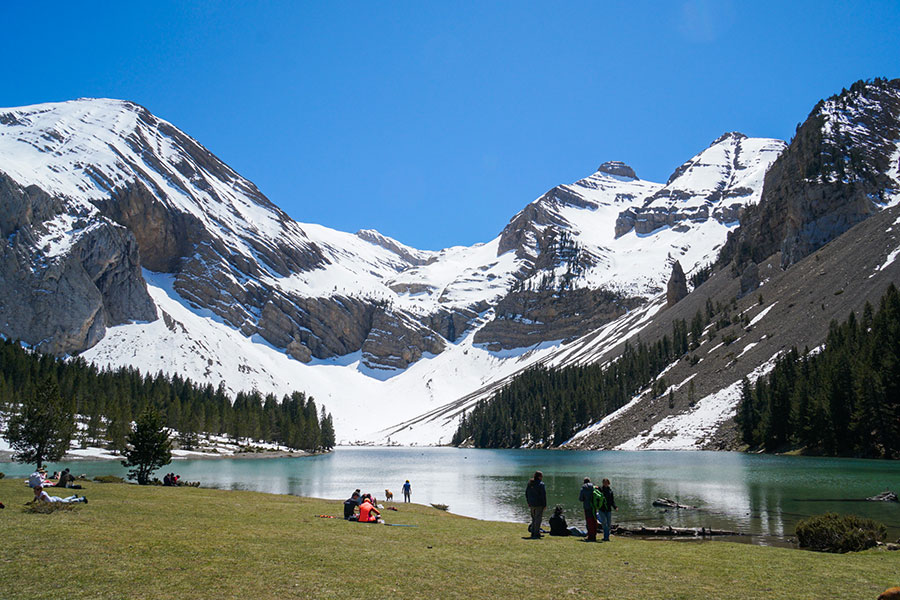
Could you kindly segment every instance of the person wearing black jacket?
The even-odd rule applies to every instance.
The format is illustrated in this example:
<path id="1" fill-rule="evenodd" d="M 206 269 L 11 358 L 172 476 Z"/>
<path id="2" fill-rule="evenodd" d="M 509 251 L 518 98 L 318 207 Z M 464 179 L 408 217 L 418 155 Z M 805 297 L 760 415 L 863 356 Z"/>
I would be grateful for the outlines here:
<path id="1" fill-rule="evenodd" d="M 547 504 L 546 497 L 546 489 L 542 480 L 543 476 L 541 471 L 536 471 L 532 479 L 528 482 L 525 493 L 527 503 L 530 509 L 531 517 L 531 524 L 529 527 L 532 539 L 539 539 L 541 536 L 540 530 L 541 526 L 542 514 Z"/>
<path id="2" fill-rule="evenodd" d="M 355 520 L 355 511 L 359 505 L 359 501 L 360 495 L 358 491 L 354 491 L 350 499 L 344 500 L 344 520 Z"/>
<path id="3" fill-rule="evenodd" d="M 603 527 L 603 541 L 610 541 L 609 537 L 611 525 L 611 510 L 618 510 L 614 498 L 614 493 L 610 486 L 610 480 L 604 477 L 600 490 L 606 501 L 606 511 L 602 510 L 598 512 L 598 516 Z"/>

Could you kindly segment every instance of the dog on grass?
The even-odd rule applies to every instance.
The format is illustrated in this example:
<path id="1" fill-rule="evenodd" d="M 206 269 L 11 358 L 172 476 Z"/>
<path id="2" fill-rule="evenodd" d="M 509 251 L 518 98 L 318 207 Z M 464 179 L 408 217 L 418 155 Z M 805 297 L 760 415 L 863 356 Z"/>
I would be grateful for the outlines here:
<path id="1" fill-rule="evenodd" d="M 393 501 L 393 493 L 388 489 L 385 490 L 386 501 Z"/>
<path id="2" fill-rule="evenodd" d="M 880 595 L 879 594 L 878 600 L 900 600 L 900 587 L 893 587 L 886 590 Z"/>

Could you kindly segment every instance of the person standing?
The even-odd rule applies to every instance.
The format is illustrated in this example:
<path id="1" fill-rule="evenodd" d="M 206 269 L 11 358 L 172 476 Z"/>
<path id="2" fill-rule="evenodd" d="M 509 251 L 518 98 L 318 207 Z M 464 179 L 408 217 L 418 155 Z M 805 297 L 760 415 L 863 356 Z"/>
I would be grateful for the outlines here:
<path id="1" fill-rule="evenodd" d="M 603 527 L 603 541 L 610 541 L 609 537 L 611 525 L 611 510 L 618 510 L 614 498 L 614 493 L 610 486 L 610 480 L 604 477 L 600 491 L 604 498 L 605 502 L 600 508 L 598 515 Z"/>
<path id="2" fill-rule="evenodd" d="M 411 485 L 409 480 L 406 480 L 402 487 L 402 490 L 404 498 L 404 502 L 407 503 L 411 502 L 410 498 L 411 496 Z"/>
<path id="3" fill-rule="evenodd" d="M 530 509 L 531 517 L 531 524 L 529 528 L 532 540 L 541 538 L 541 526 L 542 514 L 547 505 L 546 496 L 546 489 L 542 480 L 543 476 L 542 471 L 536 471 L 533 477 L 528 483 L 526 489 L 526 500 Z"/>
<path id="4" fill-rule="evenodd" d="M 598 525 L 596 515 L 592 503 L 594 487 L 589 478 L 585 476 L 583 485 L 580 491 L 579 498 L 583 506 L 587 529 L 587 536 L 586 541 L 591 542 L 597 542 L 596 537 Z"/>

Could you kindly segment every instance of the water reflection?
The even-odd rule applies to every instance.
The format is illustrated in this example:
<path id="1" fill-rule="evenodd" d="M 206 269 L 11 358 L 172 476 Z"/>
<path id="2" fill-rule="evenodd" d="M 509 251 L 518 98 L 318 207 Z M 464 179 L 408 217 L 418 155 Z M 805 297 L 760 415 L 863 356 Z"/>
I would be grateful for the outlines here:
<path id="1" fill-rule="evenodd" d="M 897 462 L 805 457 L 782 457 L 706 452 L 597 452 L 486 450 L 443 448 L 340 448 L 329 455 L 307 458 L 261 459 L 177 460 L 161 472 L 176 471 L 189 481 L 200 480 L 204 486 L 344 500 L 356 487 L 382 498 L 387 487 L 399 498 L 403 481 L 411 480 L 413 502 L 449 504 L 451 512 L 482 519 L 528 522 L 523 487 L 535 469 L 544 471 L 550 506 L 563 505 L 570 523 L 583 526 L 583 511 L 577 497 L 585 475 L 598 484 L 604 476 L 611 479 L 619 509 L 613 521 L 633 525 L 717 528 L 767 536 L 790 536 L 798 519 L 828 511 L 859 514 L 887 523 L 891 540 L 900 537 L 900 505 L 893 503 L 827 501 L 831 498 L 865 498 L 889 488 L 900 492 L 900 466 Z M 51 470 L 70 466 L 75 473 L 125 475 L 126 469 L 117 462 L 97 461 L 49 465 Z M 702 508 L 696 511 L 655 508 L 651 503 L 660 496 Z M 4 463 L 0 467 L 9 476 L 28 476 L 29 466 Z"/>

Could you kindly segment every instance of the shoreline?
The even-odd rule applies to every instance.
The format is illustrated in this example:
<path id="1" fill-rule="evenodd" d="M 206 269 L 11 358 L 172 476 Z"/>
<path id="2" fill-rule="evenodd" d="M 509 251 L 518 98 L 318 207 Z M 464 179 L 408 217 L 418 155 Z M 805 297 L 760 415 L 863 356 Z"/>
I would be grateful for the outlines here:
<path id="1" fill-rule="evenodd" d="M 241 452 L 229 454 L 221 453 L 208 453 L 192 451 L 188 454 L 175 454 L 173 450 L 172 461 L 191 460 L 243 459 L 292 458 L 304 458 L 324 455 L 333 452 L 331 451 L 312 453 L 300 450 L 294 451 Z M 52 461 L 57 463 L 68 462 L 100 462 L 119 461 L 125 458 L 121 455 L 94 455 L 86 456 L 67 454 L 57 461 Z M 7 463 L 13 463 L 13 453 L 9 451 L 0 451 L 0 464 Z"/>

